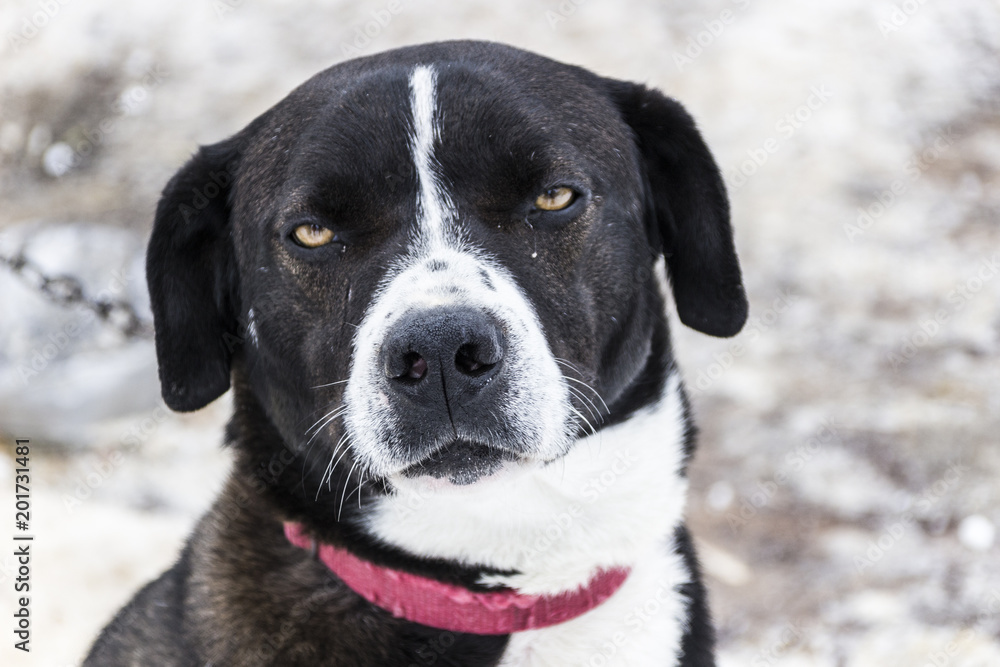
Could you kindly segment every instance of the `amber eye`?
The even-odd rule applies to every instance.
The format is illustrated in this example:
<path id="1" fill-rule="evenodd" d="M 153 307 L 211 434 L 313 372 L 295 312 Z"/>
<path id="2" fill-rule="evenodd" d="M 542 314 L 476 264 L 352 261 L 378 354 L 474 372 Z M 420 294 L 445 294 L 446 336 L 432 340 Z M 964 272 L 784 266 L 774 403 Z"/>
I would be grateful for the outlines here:
<path id="1" fill-rule="evenodd" d="M 330 243 L 334 238 L 334 232 L 327 228 L 317 224 L 304 224 L 295 228 L 293 234 L 295 241 L 301 245 L 310 248 L 316 248 Z"/>
<path id="2" fill-rule="evenodd" d="M 556 187 L 546 191 L 535 200 L 535 206 L 539 209 L 547 211 L 558 211 L 566 208 L 574 201 L 576 194 L 570 187 Z"/>

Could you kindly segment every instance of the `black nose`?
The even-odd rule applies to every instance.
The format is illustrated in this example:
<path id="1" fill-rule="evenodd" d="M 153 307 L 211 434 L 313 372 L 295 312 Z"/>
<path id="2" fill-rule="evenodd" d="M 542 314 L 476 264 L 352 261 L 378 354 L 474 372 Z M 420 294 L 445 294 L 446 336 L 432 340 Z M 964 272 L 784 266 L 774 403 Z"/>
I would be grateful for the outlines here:
<path id="1" fill-rule="evenodd" d="M 482 394 L 502 368 L 505 344 L 500 327 L 488 314 L 478 309 L 463 307 L 440 307 L 416 311 L 403 316 L 391 329 L 385 339 L 381 353 L 383 368 L 392 390 L 427 408 L 439 407 L 450 412 L 454 407 L 481 400 Z"/>

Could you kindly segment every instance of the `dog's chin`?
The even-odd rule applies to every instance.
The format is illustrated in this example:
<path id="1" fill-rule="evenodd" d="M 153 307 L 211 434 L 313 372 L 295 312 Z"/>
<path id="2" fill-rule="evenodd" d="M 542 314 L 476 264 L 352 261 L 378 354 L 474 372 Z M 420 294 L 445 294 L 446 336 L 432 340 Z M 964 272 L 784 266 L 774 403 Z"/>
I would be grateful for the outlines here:
<path id="1" fill-rule="evenodd" d="M 493 482 L 516 473 L 531 465 L 531 461 L 506 450 L 461 440 L 457 440 L 438 449 L 423 459 L 409 465 L 391 477 L 392 484 L 401 487 L 416 487 L 430 491 L 464 487 Z"/>

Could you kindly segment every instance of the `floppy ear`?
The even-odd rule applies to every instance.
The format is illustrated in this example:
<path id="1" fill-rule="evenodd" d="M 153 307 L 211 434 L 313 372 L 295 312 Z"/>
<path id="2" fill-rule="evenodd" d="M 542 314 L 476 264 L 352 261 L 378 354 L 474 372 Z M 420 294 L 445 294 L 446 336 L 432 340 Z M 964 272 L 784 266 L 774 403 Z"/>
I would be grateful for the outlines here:
<path id="1" fill-rule="evenodd" d="M 176 411 L 192 411 L 204 406 L 229 389 L 232 346 L 227 344 L 236 335 L 238 298 L 235 260 L 232 249 L 229 194 L 239 156 L 235 138 L 224 142 L 204 147 L 167 183 L 158 204 L 153 229 L 147 251 L 146 270 L 155 327 L 155 339 L 162 395 L 167 405 Z"/>
<path id="2" fill-rule="evenodd" d="M 680 320 L 687 326 L 712 336 L 732 336 L 739 332 L 746 320 L 748 307 L 733 242 L 726 191 L 719 169 L 690 116 L 678 102 L 640 84 L 606 79 L 611 98 L 632 130 L 643 162 L 647 184 L 647 214 L 655 218 L 651 227 L 660 237 Z"/>

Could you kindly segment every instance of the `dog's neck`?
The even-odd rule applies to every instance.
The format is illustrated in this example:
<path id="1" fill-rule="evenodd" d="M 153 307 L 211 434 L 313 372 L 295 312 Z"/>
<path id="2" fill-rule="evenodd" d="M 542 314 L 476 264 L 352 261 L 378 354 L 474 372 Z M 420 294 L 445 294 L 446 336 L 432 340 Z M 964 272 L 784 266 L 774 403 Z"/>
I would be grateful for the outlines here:
<path id="1" fill-rule="evenodd" d="M 295 546 L 309 550 L 350 588 L 373 604 L 400 618 L 447 631 L 480 634 L 505 634 L 543 628 L 569 621 L 600 605 L 622 586 L 629 574 L 629 569 L 618 568 L 598 571 L 584 587 L 555 596 L 525 595 L 508 590 L 485 592 L 472 592 L 465 588 L 374 564 L 333 545 L 317 543 L 300 524 L 289 522 L 285 524 L 285 537 Z"/>

